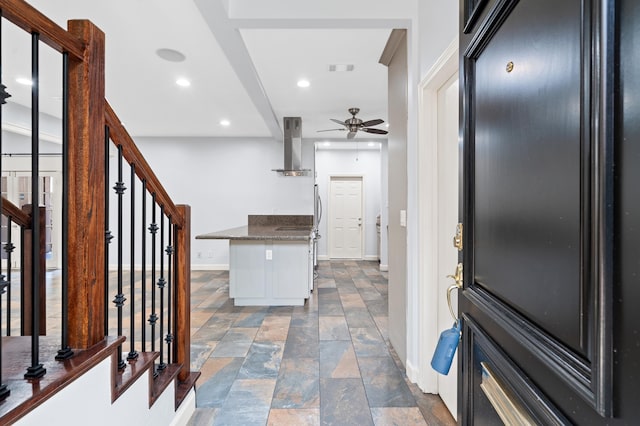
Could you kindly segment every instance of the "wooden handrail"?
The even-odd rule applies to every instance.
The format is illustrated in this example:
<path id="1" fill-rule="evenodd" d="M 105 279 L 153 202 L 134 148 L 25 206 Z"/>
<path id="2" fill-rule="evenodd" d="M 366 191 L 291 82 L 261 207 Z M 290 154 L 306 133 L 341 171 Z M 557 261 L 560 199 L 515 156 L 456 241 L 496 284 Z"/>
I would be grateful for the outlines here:
<path id="1" fill-rule="evenodd" d="M 11 220 L 18 225 L 25 228 L 31 228 L 31 220 L 30 216 L 21 209 L 11 202 L 4 197 L 2 197 L 2 214 L 8 217 L 11 217 Z"/>
<path id="2" fill-rule="evenodd" d="M 0 9 L 2 16 L 21 28 L 30 33 L 39 33 L 41 42 L 42 41 L 59 52 L 67 52 L 79 59 L 83 58 L 84 50 L 84 46 L 82 42 L 67 31 L 48 18 L 23 0 L 0 0 Z"/>
<path id="3" fill-rule="evenodd" d="M 142 180 L 146 180 L 148 192 L 156 194 L 156 202 L 163 207 L 166 215 L 171 217 L 172 223 L 176 225 L 181 229 L 184 225 L 184 217 L 173 202 L 148 163 L 147 162 L 122 124 L 120 120 L 107 101 L 105 99 L 105 119 L 109 129 L 110 137 L 115 144 L 122 146 L 123 156 L 130 164 L 135 164 L 135 174 Z"/>

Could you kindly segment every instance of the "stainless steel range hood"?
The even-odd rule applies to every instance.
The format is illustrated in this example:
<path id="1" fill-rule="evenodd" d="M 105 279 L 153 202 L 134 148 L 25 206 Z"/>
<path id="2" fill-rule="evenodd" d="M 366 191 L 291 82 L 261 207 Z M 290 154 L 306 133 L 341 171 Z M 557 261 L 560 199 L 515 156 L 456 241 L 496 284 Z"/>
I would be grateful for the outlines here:
<path id="1" fill-rule="evenodd" d="M 306 176 L 311 169 L 301 169 L 302 147 L 302 142 L 301 117 L 283 117 L 284 149 L 284 167 L 281 169 L 271 169 L 285 176 Z"/>

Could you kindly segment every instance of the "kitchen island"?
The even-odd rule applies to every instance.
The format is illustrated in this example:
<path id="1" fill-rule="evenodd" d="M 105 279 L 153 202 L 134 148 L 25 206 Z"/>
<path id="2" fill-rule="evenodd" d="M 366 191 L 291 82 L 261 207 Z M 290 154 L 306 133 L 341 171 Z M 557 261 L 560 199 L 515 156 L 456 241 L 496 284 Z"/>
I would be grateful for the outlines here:
<path id="1" fill-rule="evenodd" d="M 248 225 L 196 236 L 196 239 L 229 239 L 229 293 L 236 306 L 303 306 L 313 288 L 313 248 L 312 239 L 313 215 L 248 215 Z"/>

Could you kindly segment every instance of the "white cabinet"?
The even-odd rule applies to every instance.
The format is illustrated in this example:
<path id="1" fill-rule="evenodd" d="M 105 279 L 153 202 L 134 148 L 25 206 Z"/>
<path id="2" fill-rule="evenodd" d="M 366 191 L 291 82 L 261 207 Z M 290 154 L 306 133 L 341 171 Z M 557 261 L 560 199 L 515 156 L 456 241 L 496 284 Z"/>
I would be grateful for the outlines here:
<path id="1" fill-rule="evenodd" d="M 312 258 L 309 253 L 309 243 L 304 241 L 236 240 L 230 240 L 230 297 L 234 298 L 235 306 L 258 305 L 262 306 L 273 305 L 304 305 L 305 299 L 309 297 L 310 289 L 313 284 L 312 278 L 313 270 Z"/>
<path id="2" fill-rule="evenodd" d="M 229 296 L 232 298 L 261 298 L 267 295 L 266 288 L 265 271 L 266 265 L 265 246 L 264 241 L 260 241 L 240 240 L 236 241 L 232 240 L 230 243 L 230 272 L 229 270 L 230 281 Z"/>

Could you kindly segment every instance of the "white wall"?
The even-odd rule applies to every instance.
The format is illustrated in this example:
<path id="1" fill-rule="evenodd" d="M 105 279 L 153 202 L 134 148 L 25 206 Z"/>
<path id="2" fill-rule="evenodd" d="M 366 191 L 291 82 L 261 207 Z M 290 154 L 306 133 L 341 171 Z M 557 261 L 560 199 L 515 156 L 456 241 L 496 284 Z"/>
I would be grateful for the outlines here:
<path id="1" fill-rule="evenodd" d="M 364 232 L 364 258 L 377 259 L 377 241 L 376 216 L 381 213 L 381 154 L 380 149 L 373 150 L 369 149 L 327 149 L 322 147 L 316 151 L 315 160 L 317 179 L 320 196 L 323 202 L 324 212 L 319 229 L 322 238 L 318 241 L 318 253 L 321 258 L 328 256 L 328 236 L 329 188 L 330 176 L 363 176 L 364 214 L 363 220 Z M 361 142 L 364 148 L 367 143 Z"/>
<path id="2" fill-rule="evenodd" d="M 196 240 L 194 236 L 246 225 L 248 214 L 313 214 L 313 172 L 304 177 L 283 177 L 270 169 L 283 167 L 283 142 L 266 138 L 258 139 L 241 139 L 177 138 L 135 138 L 135 142 L 175 203 L 191 205 L 192 215 L 192 247 L 191 259 L 193 268 L 228 268 L 228 240 Z M 304 142 L 302 167 L 313 169 L 313 144 Z M 110 244 L 110 263 L 115 265 L 117 258 L 117 237 Z M 117 180 L 116 157 L 111 157 L 110 187 Z M 110 212 L 112 224 L 117 213 L 115 197 L 111 196 Z M 125 264 L 129 264 L 128 239 L 126 234 L 123 239 Z M 129 169 L 125 167 L 124 175 L 127 188 L 129 188 Z M 129 209 L 125 204 L 124 213 L 127 218 Z M 139 197 L 140 190 L 136 189 Z"/>
<path id="3" fill-rule="evenodd" d="M 425 0 L 418 1 L 418 27 L 419 39 L 418 43 L 419 51 L 419 81 L 421 81 L 450 43 L 458 33 L 459 5 L 459 1 Z"/>

